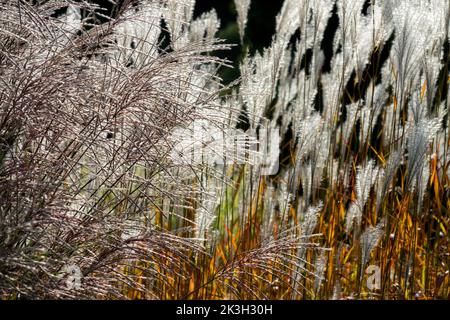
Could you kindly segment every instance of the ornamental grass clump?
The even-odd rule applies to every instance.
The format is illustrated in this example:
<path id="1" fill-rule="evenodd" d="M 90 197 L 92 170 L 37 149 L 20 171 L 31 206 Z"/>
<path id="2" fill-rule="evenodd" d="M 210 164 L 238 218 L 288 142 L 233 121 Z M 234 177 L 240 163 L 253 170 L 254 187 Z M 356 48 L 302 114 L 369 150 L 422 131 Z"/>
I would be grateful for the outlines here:
<path id="1" fill-rule="evenodd" d="M 88 1 L 23 1 L 0 1 L 0 294 L 3 299 L 354 299 L 448 299 L 450 295 L 449 180 L 449 122 L 448 111 L 450 2 L 446 0 L 315 0 L 284 0 L 274 19 L 270 46 L 254 51 L 248 31 L 253 26 L 257 1 L 232 1 L 236 10 L 236 34 L 242 53 L 235 62 L 222 58 L 234 44 L 217 38 L 223 28 L 217 11 L 197 12 L 195 0 L 135 0 L 111 1 L 107 9 Z M 241 76 L 227 84 L 221 79 L 224 68 L 238 68 Z"/>

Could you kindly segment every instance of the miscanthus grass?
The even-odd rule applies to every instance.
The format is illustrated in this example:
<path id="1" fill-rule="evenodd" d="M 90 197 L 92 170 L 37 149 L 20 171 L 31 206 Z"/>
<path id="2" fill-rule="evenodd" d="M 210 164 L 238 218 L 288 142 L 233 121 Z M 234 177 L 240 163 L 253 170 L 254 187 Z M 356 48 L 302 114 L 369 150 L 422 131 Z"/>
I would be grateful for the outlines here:
<path id="1" fill-rule="evenodd" d="M 232 46 L 216 36 L 222 25 L 215 10 L 194 17 L 195 0 L 111 1 L 106 9 L 89 1 L 0 1 L 0 296 L 4 299 L 80 298 L 93 299 L 449 299 L 450 295 L 449 192 L 449 122 L 448 111 L 450 2 L 446 0 L 285 0 L 276 16 L 271 45 L 261 51 L 249 52 L 246 31 L 256 1 L 234 1 L 243 56 L 239 62 L 217 58 L 216 53 Z M 239 65 L 241 77 L 226 86 L 220 77 L 220 69 Z M 369 270 L 376 270 L 375 283 Z"/>

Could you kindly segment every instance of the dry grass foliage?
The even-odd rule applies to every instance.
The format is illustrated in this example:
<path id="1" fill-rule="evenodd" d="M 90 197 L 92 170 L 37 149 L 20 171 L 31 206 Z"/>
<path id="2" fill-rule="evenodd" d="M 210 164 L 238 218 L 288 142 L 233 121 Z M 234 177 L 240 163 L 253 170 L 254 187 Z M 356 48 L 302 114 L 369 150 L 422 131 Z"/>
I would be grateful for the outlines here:
<path id="1" fill-rule="evenodd" d="M 195 0 L 111 1 L 115 9 L 112 16 L 94 4 L 64 0 L 30 1 L 0 1 L 0 296 L 4 299 L 80 298 L 113 299 L 336 299 L 354 298 L 399 299 L 450 297 L 449 178 L 448 86 L 450 1 L 285 0 L 277 19 L 271 47 L 242 59 L 240 80 L 224 87 L 217 71 L 229 62 L 216 57 L 213 52 L 230 48 L 215 36 L 221 25 L 214 10 L 193 19 Z M 281 133 L 281 140 L 272 140 L 274 150 L 281 148 L 278 173 L 265 177 L 247 152 L 241 162 L 224 165 L 216 162 L 177 163 L 171 156 L 178 141 L 173 135 L 198 123 L 221 134 L 205 144 L 205 137 L 193 135 L 187 150 L 213 152 L 230 147 L 220 139 L 238 126 L 244 115 L 250 132 L 258 134 L 263 124 Z M 250 1 L 236 1 L 239 30 L 244 47 Z M 377 288 L 370 287 L 366 271 L 369 264 L 381 271 Z M 79 268 L 80 286 L 73 287 L 68 282 L 70 266 Z M 324 42 L 332 40 L 331 51 Z"/>

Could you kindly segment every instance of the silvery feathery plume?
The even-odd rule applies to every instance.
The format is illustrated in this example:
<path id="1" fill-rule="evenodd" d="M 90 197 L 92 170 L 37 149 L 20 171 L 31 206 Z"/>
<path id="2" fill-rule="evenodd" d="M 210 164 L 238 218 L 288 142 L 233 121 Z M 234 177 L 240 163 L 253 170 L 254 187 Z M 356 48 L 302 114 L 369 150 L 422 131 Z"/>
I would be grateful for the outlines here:
<path id="1" fill-rule="evenodd" d="M 293 178 L 290 183 L 294 191 L 294 193 L 298 185 L 299 181 L 302 176 L 302 172 L 301 168 L 303 164 L 304 160 L 314 147 L 320 133 L 323 122 L 322 118 L 319 113 L 314 113 L 306 118 L 294 122 L 298 125 L 293 126 L 297 134 L 297 143 L 296 150 L 295 165 L 292 176 Z"/>
<path id="2" fill-rule="evenodd" d="M 294 199 L 294 194 L 290 192 L 286 183 L 282 183 L 279 187 L 278 189 L 277 196 L 277 200 L 280 210 L 280 212 L 285 213 L 289 211 L 291 207 L 292 203 Z"/>
<path id="3" fill-rule="evenodd" d="M 396 108 L 394 103 L 390 103 L 385 109 L 384 122 L 384 129 L 382 130 L 384 147 L 389 148 L 396 138 L 396 133 L 393 129 L 393 126 L 395 122 L 396 124 L 396 119 L 399 119 L 401 110 L 400 106 Z M 403 128 L 400 123 L 399 125 L 402 129 Z"/>
<path id="4" fill-rule="evenodd" d="M 330 135 L 330 130 L 323 129 L 315 138 L 314 142 L 315 144 L 313 149 L 311 153 L 311 160 L 314 165 L 312 168 L 312 173 L 313 177 L 312 184 L 311 188 L 312 188 L 311 192 L 317 188 L 319 188 L 323 178 L 323 172 L 326 167 L 329 157 Z"/>
<path id="5" fill-rule="evenodd" d="M 298 119 L 297 121 L 302 120 L 300 119 L 305 118 L 313 112 L 313 108 L 315 100 L 317 93 L 317 82 L 312 80 L 312 76 L 307 75 L 305 71 L 301 70 L 296 79 L 297 83 L 296 84 L 298 88 L 296 94 L 297 92 L 297 98 L 293 103 L 293 107 L 294 119 Z M 316 74 L 314 72 L 314 77 Z"/>
<path id="6" fill-rule="evenodd" d="M 391 10 L 392 18 L 392 22 L 395 27 L 396 36 L 394 42 L 394 46 L 392 52 L 393 59 L 397 74 L 397 79 L 399 86 L 399 92 L 403 93 L 406 91 L 407 79 L 410 75 L 414 78 L 417 70 L 417 60 L 420 59 L 419 52 L 423 50 L 425 40 L 421 31 L 415 29 L 420 29 L 424 26 L 421 22 L 422 12 L 412 6 L 410 2 L 406 1 L 400 1 L 393 6 L 392 1 L 388 0 L 385 5 Z"/>
<path id="7" fill-rule="evenodd" d="M 308 6 L 305 5 L 304 0 L 285 0 L 280 12 L 276 18 L 277 26 L 276 24 L 277 35 L 284 38 L 290 38 L 300 26 L 302 30 L 301 22 L 305 19 Z"/>
<path id="8" fill-rule="evenodd" d="M 301 233 L 301 237 L 307 239 L 314 235 L 313 232 L 317 225 L 321 210 L 323 209 L 323 203 L 319 201 L 318 205 L 309 207 L 304 214 L 303 217 L 298 217 L 299 221 L 301 221 L 300 225 Z M 297 256 L 299 260 L 298 266 L 298 270 L 303 270 L 307 262 L 305 258 L 306 252 L 306 248 L 299 248 L 297 251 Z M 302 212 L 301 207 L 300 201 L 297 208 L 298 216 Z"/>
<path id="9" fill-rule="evenodd" d="M 257 148 L 259 143 L 256 136 L 247 134 L 240 129 L 236 129 L 232 126 L 235 122 L 228 123 L 234 113 L 224 108 L 215 108 L 211 106 L 207 108 L 198 108 L 198 112 L 202 118 L 196 119 L 189 126 L 175 128 L 170 136 L 170 140 L 173 144 L 173 148 L 170 155 L 176 165 L 221 165 L 234 163 L 239 164 L 247 163 L 254 165 L 265 162 L 273 161 L 273 157 L 265 152 L 260 152 Z M 271 147 L 270 151 L 276 152 L 277 142 L 271 135 Z"/>
<path id="10" fill-rule="evenodd" d="M 211 181 L 204 181 L 204 184 L 208 184 L 202 188 L 204 188 L 201 193 L 202 200 L 196 213 L 195 228 L 195 232 L 196 238 L 200 239 L 205 236 L 205 233 L 207 233 L 216 217 L 215 210 L 218 204 L 218 200 L 217 195 L 219 192 L 218 187 L 212 178 Z"/>
<path id="11" fill-rule="evenodd" d="M 347 83 L 353 70 L 351 61 L 352 61 L 355 54 L 355 48 L 352 43 L 356 41 L 356 37 L 359 33 L 355 26 L 356 21 L 363 19 L 361 13 L 365 0 L 345 0 L 336 2 L 337 8 L 337 13 L 340 21 L 335 40 L 335 53 L 338 47 L 342 48 L 341 52 L 335 55 L 332 63 L 336 72 L 340 75 L 336 77 L 341 83 Z"/>
<path id="12" fill-rule="evenodd" d="M 407 137 L 408 159 L 406 185 L 406 187 L 414 189 L 415 185 L 414 182 L 418 176 L 419 172 L 423 170 L 425 157 L 428 150 L 430 142 L 432 141 L 440 129 L 441 125 L 439 119 L 429 119 L 421 116 L 422 113 L 417 112 L 414 117 L 415 118 L 408 130 L 409 132 Z"/>
<path id="13" fill-rule="evenodd" d="M 171 36 L 173 46 L 176 50 L 184 47 L 188 44 L 188 40 L 187 36 L 188 34 L 187 30 L 192 20 L 194 11 L 195 0 L 166 0 L 166 7 L 163 13 L 163 17 L 167 22 L 167 26 Z"/>
<path id="14" fill-rule="evenodd" d="M 305 163 L 300 160 L 296 165 L 296 171 L 297 175 L 300 175 L 303 192 L 303 199 L 305 203 L 305 206 L 308 206 L 314 191 L 320 186 L 323 178 L 323 172 L 326 167 L 326 163 L 328 160 L 328 151 L 330 140 L 330 135 L 324 133 L 316 135 L 313 144 L 314 145 L 311 149 L 310 156 L 307 162 Z M 298 169 L 300 165 L 300 171 Z"/>
<path id="15" fill-rule="evenodd" d="M 406 187 L 414 189 L 416 180 L 420 175 L 424 168 L 426 155 L 430 141 L 434 135 L 439 129 L 440 126 L 436 126 L 436 123 L 427 123 L 421 122 L 411 130 L 411 132 L 408 136 L 408 174 L 406 180 Z"/>
<path id="16" fill-rule="evenodd" d="M 381 220 L 375 227 L 370 226 L 366 228 L 366 229 L 361 236 L 360 240 L 361 242 L 361 264 L 363 268 L 368 261 L 371 253 L 383 235 L 385 226 L 385 220 Z M 361 272 L 361 277 L 363 274 Z"/>
<path id="17" fill-rule="evenodd" d="M 258 53 L 253 57 L 247 56 L 241 65 L 242 80 L 240 88 L 240 93 L 248 111 L 251 129 L 256 129 L 257 125 L 264 114 L 265 109 L 272 99 L 275 93 L 275 89 L 286 50 L 287 41 L 280 38 L 275 38 L 270 48 L 264 50 L 262 55 Z"/>
<path id="18" fill-rule="evenodd" d="M 447 155 L 446 139 L 446 135 L 442 133 L 442 131 L 437 134 L 436 141 L 433 152 L 437 155 L 437 159 L 444 159 Z M 450 94 L 447 100 L 446 100 L 442 102 L 438 108 L 437 113 L 437 118 L 442 120 L 439 121 L 443 124 L 447 113 L 446 101 L 450 98 Z"/>
<path id="19" fill-rule="evenodd" d="M 283 106 L 284 106 L 281 102 L 276 104 L 274 114 L 274 119 L 279 119 L 281 123 L 280 124 L 280 132 L 281 136 L 285 136 L 290 127 L 291 126 L 294 113 L 293 103 L 297 103 L 296 102 L 295 100 L 294 102 L 287 104 L 287 108 L 283 110 Z"/>
<path id="20" fill-rule="evenodd" d="M 251 128 L 256 129 L 257 126 L 264 113 L 266 105 L 269 103 L 271 96 L 271 85 L 272 85 L 269 74 L 263 57 L 258 53 L 253 57 L 246 57 L 241 65 L 242 81 L 240 89 L 240 94 L 242 97 L 243 101 L 246 105 L 249 115 Z"/>
<path id="21" fill-rule="evenodd" d="M 426 165 L 430 162 L 427 160 L 425 165 L 424 165 L 422 170 L 418 172 L 417 181 L 418 200 L 417 207 L 417 213 L 421 212 L 423 213 L 425 212 L 421 210 L 423 202 L 424 195 L 427 188 L 430 177 L 430 169 L 429 165 Z M 436 154 L 433 155 L 436 156 Z"/>
<path id="22" fill-rule="evenodd" d="M 312 160 L 310 160 L 305 163 L 301 163 L 299 174 L 301 178 L 301 185 L 303 190 L 302 201 L 303 199 L 302 204 L 305 208 L 309 207 L 311 195 L 311 191 L 313 183 L 312 178 L 312 169 L 313 165 L 311 161 Z"/>
<path id="23" fill-rule="evenodd" d="M 386 168 L 382 171 L 380 171 L 380 175 L 379 186 L 381 186 L 381 192 L 377 192 L 377 213 L 380 209 L 381 203 L 382 203 L 388 192 L 389 187 L 391 183 L 395 176 L 397 169 L 400 164 L 402 157 L 402 150 L 400 149 L 393 152 L 389 157 L 386 164 Z"/>
<path id="24" fill-rule="evenodd" d="M 290 114 L 281 118 L 288 118 L 284 121 L 291 121 L 291 114 L 293 113 L 294 105 L 298 96 L 298 79 L 301 76 L 289 68 L 291 61 L 290 55 L 285 55 L 284 57 L 285 61 L 282 63 L 282 67 L 280 71 L 279 88 L 282 89 L 278 93 L 277 105 L 274 111 L 274 118 L 278 118 L 285 114 L 283 112 L 289 112 Z M 295 52 L 295 48 L 291 50 Z"/>
<path id="25" fill-rule="evenodd" d="M 235 0 L 234 2 L 236 7 L 238 18 L 238 23 L 239 31 L 241 42 L 242 44 L 244 38 L 246 25 L 247 23 L 248 13 L 250 8 L 251 0 Z"/>
<path id="26" fill-rule="evenodd" d="M 254 160 L 258 160 L 258 142 L 256 137 L 245 133 L 239 129 L 235 129 L 239 120 L 240 108 L 241 106 L 239 101 L 238 94 L 235 92 L 224 99 L 220 105 L 211 105 L 204 107 L 198 109 L 198 113 L 201 117 L 203 124 L 202 126 L 197 126 L 198 130 L 201 134 L 195 139 L 201 143 L 201 151 L 199 154 L 203 156 L 205 161 L 201 163 L 223 167 L 223 165 L 232 164 L 241 164 L 245 163 L 254 164 Z M 181 150 L 186 149 L 188 156 L 194 151 L 192 146 L 196 146 L 195 141 L 190 138 L 196 136 L 190 126 L 184 137 L 182 135 L 186 129 L 180 127 L 180 134 L 174 136 L 174 142 L 175 146 L 180 145 Z M 199 119 L 193 123 L 199 123 Z"/>
<path id="27" fill-rule="evenodd" d="M 366 165 L 362 166 L 358 166 L 358 171 L 356 181 L 356 193 L 357 197 L 355 202 L 351 204 L 347 214 L 346 224 L 346 228 L 347 232 L 349 232 L 355 220 L 357 226 L 360 226 L 364 207 L 368 199 L 370 191 L 372 187 L 376 182 L 378 177 L 379 169 L 373 160 L 370 160 Z"/>
<path id="28" fill-rule="evenodd" d="M 291 101 L 292 109 L 292 115 L 297 122 L 311 114 L 314 110 L 314 106 L 318 91 L 317 83 L 318 84 L 324 60 L 323 52 L 318 48 L 314 48 L 312 53 L 313 57 L 311 61 L 310 70 L 311 68 L 311 74 L 307 74 L 304 69 L 293 71 L 295 75 L 292 80 L 297 87 L 292 91 L 296 93 L 295 100 Z M 298 42 L 296 47 L 294 61 L 295 61 L 294 65 L 300 65 L 300 61 L 302 61 L 304 54 L 299 46 L 301 46 L 300 42 Z M 289 64 L 285 67 L 288 68 Z"/>
<path id="29" fill-rule="evenodd" d="M 68 6 L 65 17 L 65 25 L 67 26 L 67 30 L 64 31 L 74 34 L 79 30 L 81 29 L 82 25 L 82 19 L 80 11 L 81 10 L 72 4 Z"/>
<path id="30" fill-rule="evenodd" d="M 335 159 L 332 159 L 334 160 L 330 162 L 328 172 L 328 176 L 330 179 L 330 184 L 333 186 L 343 179 L 344 173 L 339 167 L 339 160 Z"/>
<path id="31" fill-rule="evenodd" d="M 427 122 L 429 114 L 428 110 L 425 105 L 418 96 L 418 85 L 417 88 L 416 93 L 412 96 L 411 101 L 408 106 L 410 111 L 412 111 L 408 113 L 408 121 L 406 127 L 407 130 L 411 128 L 413 128 L 419 126 L 421 122 Z"/>
<path id="32" fill-rule="evenodd" d="M 322 69 L 324 64 L 325 59 L 324 52 L 318 47 L 320 46 L 316 46 L 313 52 L 314 58 L 312 62 L 313 77 L 311 78 L 312 84 L 316 85 L 320 79 L 320 77 L 322 73 Z"/>
<path id="33" fill-rule="evenodd" d="M 220 21 L 215 10 L 211 10 L 211 11 L 204 13 L 197 19 L 193 21 L 190 25 L 190 41 L 198 43 L 204 40 L 210 41 L 213 40 L 220 27 Z"/>
<path id="34" fill-rule="evenodd" d="M 318 135 L 320 134 L 323 121 L 320 114 L 314 113 L 305 118 L 297 120 L 296 131 L 298 140 L 297 147 L 297 152 L 296 161 L 301 161 L 311 150 L 315 146 L 314 143 Z"/>
<path id="35" fill-rule="evenodd" d="M 306 1 L 305 6 L 307 7 L 302 10 L 307 10 L 306 23 L 302 30 L 302 34 L 304 34 L 305 38 L 305 44 L 306 48 L 315 48 L 319 45 L 323 38 L 328 21 L 328 20 L 331 15 L 334 4 L 334 1 L 330 0 L 318 0 L 314 1 Z"/>
<path id="36" fill-rule="evenodd" d="M 173 148 L 171 151 L 171 158 L 175 164 L 184 166 L 193 164 L 198 165 L 204 163 L 209 163 L 208 159 L 213 158 L 217 152 L 221 155 L 220 150 L 215 150 L 216 142 L 221 136 L 220 131 L 215 126 L 211 127 L 211 123 L 206 119 L 197 119 L 187 126 L 174 128 L 169 138 L 173 144 Z"/>
<path id="37" fill-rule="evenodd" d="M 392 71 L 392 67 L 390 63 L 386 63 L 382 66 L 381 70 L 380 75 L 380 81 L 379 86 L 382 86 L 382 89 L 380 91 L 381 95 L 383 94 L 387 95 L 388 88 L 394 85 L 394 79 Z M 387 99 L 385 99 L 381 101 L 383 104 L 387 103 Z"/>
<path id="38" fill-rule="evenodd" d="M 219 90 L 219 86 L 213 79 L 211 75 L 214 73 L 217 67 L 213 64 L 206 65 L 202 65 L 198 67 L 198 72 L 190 75 L 185 79 L 186 83 L 190 85 L 194 89 L 189 94 L 185 96 L 185 101 L 193 105 L 202 98 L 208 98 L 210 95 L 210 90 Z M 224 123 L 224 115 L 219 115 L 217 111 L 219 108 L 215 105 L 206 105 L 196 106 L 196 110 L 201 118 L 217 123 Z M 219 117 L 215 118 L 216 114 Z M 226 110 L 224 107 L 224 111 Z"/>
<path id="39" fill-rule="evenodd" d="M 279 75 L 279 80 L 277 86 L 277 96 L 276 103 L 273 109 L 273 119 L 281 119 L 282 122 L 281 127 L 281 134 L 284 135 L 288 129 L 293 117 L 294 109 L 294 105 L 298 96 L 298 84 L 297 80 L 299 76 L 295 70 L 294 72 L 294 64 L 292 56 L 295 52 L 295 47 L 291 45 L 286 50 L 291 53 L 283 56 L 284 61 L 281 64 Z"/>
<path id="40" fill-rule="evenodd" d="M 425 65 L 429 72 L 435 62 L 433 58 L 427 59 L 426 57 L 432 57 L 434 52 L 440 56 L 443 41 L 448 31 L 448 19 L 449 13 L 448 4 L 448 0 L 442 1 L 437 0 L 427 1 L 418 0 L 412 1 L 396 1 L 388 0 L 384 2 L 385 6 L 385 12 L 391 11 L 392 14 L 386 15 L 387 22 L 394 25 L 396 33 L 392 55 L 397 74 L 399 88 L 399 92 L 405 93 L 410 89 L 409 85 L 417 81 L 417 74 L 420 69 L 422 60 L 425 56 Z"/>
<path id="41" fill-rule="evenodd" d="M 324 105 L 323 116 L 324 120 L 330 127 L 334 125 L 336 119 L 340 114 L 340 108 L 337 107 L 339 104 L 341 93 L 341 85 L 340 77 L 336 69 L 337 68 L 332 68 L 332 72 L 323 74 L 321 77 L 322 86 L 328 90 L 323 90 L 323 95 Z"/>
<path id="42" fill-rule="evenodd" d="M 288 40 L 295 32 L 299 28 L 304 36 L 302 40 L 304 49 L 315 47 L 322 39 L 326 25 L 334 4 L 334 1 L 326 0 L 308 1 L 310 0 L 285 0 L 280 12 L 276 18 L 276 24 L 277 36 Z"/>
<path id="43" fill-rule="evenodd" d="M 336 280 L 333 291 L 333 294 L 331 300 L 341 300 L 342 298 L 342 289 L 339 280 Z"/>
<path id="44" fill-rule="evenodd" d="M 357 78 L 359 80 L 366 65 L 369 61 L 370 54 L 376 47 L 381 45 L 386 41 L 389 34 L 389 29 L 383 21 L 381 8 L 377 5 L 371 5 L 367 11 L 367 15 L 360 14 L 364 1 L 349 1 L 343 0 L 339 12 L 343 22 L 343 32 L 345 32 L 345 40 L 343 44 L 343 50 L 353 56 Z"/>
<path id="45" fill-rule="evenodd" d="M 340 27 L 339 32 L 342 32 L 344 34 L 349 34 L 351 28 L 351 24 L 356 22 L 352 21 L 360 17 L 362 9 L 366 0 L 342 0 L 337 3 L 338 14 L 341 21 L 342 21 L 342 25 Z"/>
<path id="46" fill-rule="evenodd" d="M 158 54 L 158 38 L 161 32 L 160 23 L 163 11 L 162 7 L 149 4 L 141 5 L 140 11 L 131 13 L 121 19 L 115 30 L 116 38 L 117 42 L 121 49 L 116 55 L 116 59 L 123 63 L 136 66 L 145 64 L 156 58 Z"/>
<path id="47" fill-rule="evenodd" d="M 374 161 L 375 160 L 370 160 L 367 164 L 363 166 L 359 166 L 358 171 L 356 182 L 356 186 L 357 200 L 361 208 L 364 206 L 367 201 L 371 187 L 375 183 L 379 170 Z"/>
<path id="48" fill-rule="evenodd" d="M 284 65 L 282 64 L 286 62 L 285 56 L 288 54 L 286 48 L 290 40 L 282 37 L 275 36 L 272 41 L 271 46 L 263 52 L 264 61 L 263 61 L 266 65 L 267 70 L 270 77 L 271 93 L 272 94 L 271 98 L 273 98 L 275 94 L 275 88 L 280 76 L 280 72 Z"/>
<path id="49" fill-rule="evenodd" d="M 328 255 L 327 251 L 322 251 L 318 257 L 317 258 L 314 266 L 315 274 L 314 291 L 317 296 L 318 292 L 318 291 L 322 282 L 325 280 L 325 276 L 324 276 L 327 266 L 328 259 Z"/>
<path id="50" fill-rule="evenodd" d="M 343 137 L 342 146 L 342 154 L 345 154 L 345 149 L 350 141 L 351 135 L 360 115 L 358 112 L 358 103 L 354 103 L 347 106 L 347 114 L 346 119 L 343 125 L 342 126 Z"/>
<path id="51" fill-rule="evenodd" d="M 431 110 L 433 106 L 433 100 L 437 91 L 438 87 L 434 80 L 438 77 L 439 72 L 441 68 L 441 62 L 442 44 L 439 44 L 431 51 L 424 57 L 423 62 L 424 74 L 424 78 L 421 82 L 426 90 L 425 92 L 426 96 L 426 101 L 428 110 Z"/>
<path id="52" fill-rule="evenodd" d="M 443 123 L 447 114 L 448 110 L 446 103 L 446 101 L 442 101 L 440 105 L 438 106 L 437 111 L 437 118 L 440 123 Z M 450 98 L 450 93 L 448 93 L 447 100 Z"/>
<path id="53" fill-rule="evenodd" d="M 307 237 L 312 235 L 317 225 L 321 210 L 323 209 L 323 204 L 324 203 L 320 202 L 315 206 L 313 206 L 309 207 L 303 217 L 299 217 L 301 222 L 300 227 L 301 225 L 301 232 L 302 236 Z"/>
<path id="54" fill-rule="evenodd" d="M 364 106 L 361 111 L 361 121 L 360 140 L 362 143 L 370 141 L 370 135 L 373 125 L 376 121 L 382 109 L 384 102 L 386 98 L 386 94 L 383 84 L 375 85 L 372 80 L 368 88 Z"/>
<path id="55" fill-rule="evenodd" d="M 364 105 L 360 111 L 361 126 L 360 133 L 360 141 L 363 146 L 366 142 L 370 142 L 370 136 L 369 136 L 372 125 L 373 117 L 374 116 L 373 111 L 370 107 L 365 106 Z"/>
<path id="56" fill-rule="evenodd" d="M 275 212 L 276 203 L 272 200 L 277 196 L 277 191 L 271 182 L 269 182 L 264 193 L 264 210 L 271 213 Z M 272 234 L 273 227 L 275 222 L 275 215 L 273 214 L 268 214 L 263 216 L 263 222 L 262 233 L 263 235 L 267 235 Z"/>
<path id="57" fill-rule="evenodd" d="M 346 222 L 345 227 L 347 234 L 351 230 L 355 221 L 357 225 L 360 225 L 362 217 L 362 211 L 356 203 L 351 203 L 349 208 L 346 214 Z"/>
<path id="58" fill-rule="evenodd" d="M 225 125 L 231 128 L 235 128 L 239 122 L 239 116 L 241 112 L 241 102 L 239 94 L 236 88 L 233 88 L 231 94 L 227 96 L 222 100 L 220 104 L 215 110 L 221 110 L 223 113 L 224 126 Z"/>

